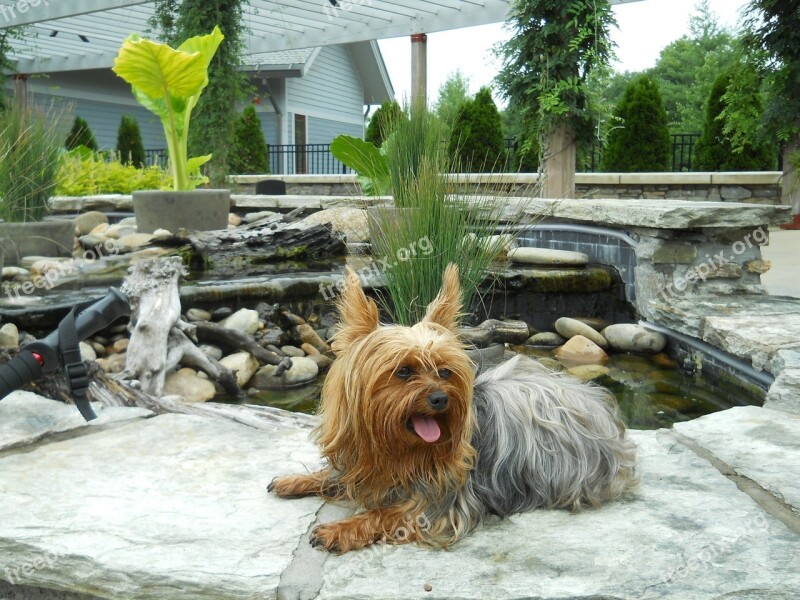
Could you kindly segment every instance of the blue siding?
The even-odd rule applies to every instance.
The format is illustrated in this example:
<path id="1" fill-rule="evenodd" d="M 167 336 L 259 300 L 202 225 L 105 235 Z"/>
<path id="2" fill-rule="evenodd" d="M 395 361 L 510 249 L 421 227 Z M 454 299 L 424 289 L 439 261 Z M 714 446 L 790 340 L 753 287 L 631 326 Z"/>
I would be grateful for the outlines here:
<path id="1" fill-rule="evenodd" d="M 278 118 L 276 113 L 272 112 L 266 112 L 256 111 L 262 123 L 262 131 L 267 142 L 270 146 L 277 145 L 279 140 L 278 123 Z"/>
<path id="2" fill-rule="evenodd" d="M 364 126 L 350 123 L 344 123 L 331 120 L 313 117 L 309 117 L 307 122 L 308 130 L 308 144 L 328 144 L 339 135 L 344 134 L 356 137 L 363 137 L 364 133 Z"/>

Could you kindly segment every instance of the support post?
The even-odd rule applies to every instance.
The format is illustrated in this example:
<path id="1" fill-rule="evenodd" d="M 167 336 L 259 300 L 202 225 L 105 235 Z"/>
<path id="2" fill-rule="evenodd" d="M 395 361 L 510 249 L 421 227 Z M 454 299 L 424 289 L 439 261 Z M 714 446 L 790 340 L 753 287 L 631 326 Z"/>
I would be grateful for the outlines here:
<path id="1" fill-rule="evenodd" d="M 24 74 L 13 74 L 15 100 L 20 107 L 24 109 L 27 108 L 28 100 L 28 76 Z"/>
<path id="2" fill-rule="evenodd" d="M 427 106 L 427 34 L 415 34 L 411 36 L 412 48 L 412 107 L 421 106 Z"/>
<path id="3" fill-rule="evenodd" d="M 787 143 L 783 150 L 782 159 L 783 174 L 782 183 L 782 204 L 792 206 L 792 222 L 781 227 L 785 229 L 800 229 L 800 175 L 792 165 L 789 159 L 796 152 L 800 152 L 800 136 L 796 136 L 791 142 Z"/>
<path id="4" fill-rule="evenodd" d="M 544 183 L 542 193 L 542 198 L 553 199 L 575 198 L 576 155 L 577 147 L 574 129 L 569 124 L 563 123 L 554 127 L 549 133 L 544 141 Z"/>

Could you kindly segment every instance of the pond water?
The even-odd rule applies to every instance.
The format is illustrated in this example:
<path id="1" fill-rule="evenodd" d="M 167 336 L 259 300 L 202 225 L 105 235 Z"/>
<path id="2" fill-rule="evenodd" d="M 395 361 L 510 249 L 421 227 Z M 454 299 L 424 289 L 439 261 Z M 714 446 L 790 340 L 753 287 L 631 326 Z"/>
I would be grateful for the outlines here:
<path id="1" fill-rule="evenodd" d="M 612 355 L 608 364 L 609 373 L 596 381 L 615 395 L 624 418 L 629 427 L 636 429 L 648 429 L 669 428 L 673 423 L 695 419 L 701 416 L 736 406 L 759 403 L 742 393 L 741 387 L 723 383 L 713 385 L 699 374 L 688 374 L 680 372 L 677 367 L 662 359 L 657 362 L 651 358 L 623 354 Z M 321 384 L 283 391 L 259 392 L 248 397 L 246 402 L 310 414 L 314 413 L 318 406 Z M 537 358 L 553 360 L 553 351 L 548 349 L 516 347 L 514 349 Z"/>

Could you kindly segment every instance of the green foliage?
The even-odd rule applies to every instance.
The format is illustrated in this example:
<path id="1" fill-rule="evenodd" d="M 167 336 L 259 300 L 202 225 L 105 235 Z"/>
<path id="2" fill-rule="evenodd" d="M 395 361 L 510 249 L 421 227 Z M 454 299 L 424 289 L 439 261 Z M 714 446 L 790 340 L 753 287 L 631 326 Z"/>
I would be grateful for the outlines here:
<path id="1" fill-rule="evenodd" d="M 404 111 L 396 101 L 384 101 L 371 117 L 366 132 L 365 139 L 380 148 L 385 140 L 390 136 L 397 122 L 404 115 Z"/>
<path id="2" fill-rule="evenodd" d="M 667 114 L 664 108 L 658 84 L 646 75 L 640 75 L 629 84 L 622 99 L 615 108 L 614 114 L 623 124 L 609 133 L 608 142 L 603 155 L 603 167 L 604 171 L 623 172 L 660 172 L 668 170 L 670 151 L 670 140 Z"/>
<path id="3" fill-rule="evenodd" d="M 508 170 L 512 172 L 537 173 L 539 168 L 540 158 L 540 146 L 536 128 L 526 128 L 523 123 L 520 108 L 511 102 L 500 114 L 501 118 L 504 138 L 515 140 L 517 144 L 517 148 L 509 158 Z"/>
<path id="4" fill-rule="evenodd" d="M 8 73 L 14 72 L 14 66 L 9 58 L 12 48 L 12 40 L 22 38 L 23 29 L 19 28 L 7 28 L 5 29 L 0 29 L 0 111 L 4 111 L 7 107 L 9 96 L 6 95 L 5 89 L 5 85 L 8 78 Z"/>
<path id="5" fill-rule="evenodd" d="M 566 123 L 574 129 L 580 141 L 592 139 L 596 117 L 587 100 L 587 83 L 591 72 L 596 68 L 607 65 L 612 55 L 612 44 L 608 30 L 615 23 L 609 0 L 514 0 L 509 23 L 515 35 L 497 49 L 504 59 L 504 65 L 497 79 L 500 89 L 506 98 L 520 107 L 526 130 L 539 132 L 543 136 Z"/>
<path id="6" fill-rule="evenodd" d="M 437 99 L 434 105 L 434 111 L 441 121 L 445 139 L 449 140 L 455 122 L 464 104 L 470 100 L 469 87 L 469 78 L 463 74 L 459 69 L 450 74 L 443 84 L 440 86 Z"/>
<path id="7" fill-rule="evenodd" d="M 423 108 L 412 109 L 408 119 L 399 119 L 386 153 L 397 206 L 407 207 L 401 210 L 378 209 L 383 228 L 380 236 L 373 241 L 373 254 L 396 263 L 383 274 L 388 300 L 385 304 L 396 323 L 410 325 L 421 320 L 427 306 L 436 296 L 441 286 L 442 275 L 447 265 L 454 262 L 458 267 L 461 278 L 464 304 L 468 309 L 492 262 L 501 250 L 502 240 L 482 243 L 467 234 L 477 230 L 493 232 L 499 225 L 502 206 L 493 194 L 478 196 L 460 191 L 458 182 L 442 174 L 458 172 L 461 166 L 453 163 L 442 141 L 442 124 L 437 117 Z"/>
<path id="8" fill-rule="evenodd" d="M 70 196 L 83 196 L 103 194 L 127 194 L 141 190 L 170 189 L 173 178 L 169 172 L 157 166 L 138 168 L 130 164 L 123 164 L 116 155 L 109 156 L 89 151 L 85 148 L 80 147 L 62 156 L 58 171 L 57 195 Z"/>
<path id="9" fill-rule="evenodd" d="M 449 143 L 449 151 L 466 172 L 495 172 L 505 170 L 505 146 L 501 118 L 488 87 L 482 87 L 473 100 L 468 100 L 462 107 L 453 125 Z"/>
<path id="10" fill-rule="evenodd" d="M 231 149 L 229 158 L 230 170 L 231 174 L 266 174 L 270 173 L 268 146 L 263 133 L 261 121 L 254 106 L 250 105 L 244 109 L 237 122 L 235 128 L 234 145 Z"/>
<path id="11" fill-rule="evenodd" d="M 343 164 L 357 172 L 360 185 L 364 194 L 368 196 L 381 196 L 388 195 L 391 191 L 391 181 L 388 162 L 385 153 L 385 149 L 379 149 L 371 142 L 345 135 L 341 135 L 334 139 L 330 147 L 331 154 Z"/>
<path id="12" fill-rule="evenodd" d="M 209 66 L 223 38 L 220 28 L 215 27 L 211 34 L 197 36 L 186 40 L 176 50 L 165 44 L 154 42 L 133 34 L 126 39 L 115 61 L 114 72 L 132 86 L 133 93 L 139 103 L 159 117 L 164 128 L 174 179 L 174 190 L 179 191 L 191 190 L 208 180 L 200 175 L 200 168 L 211 159 L 211 155 L 188 158 L 188 143 L 192 113 L 209 81 Z"/>
<path id="13" fill-rule="evenodd" d="M 36 108 L 24 103 L 12 102 L 0 116 L 0 193 L 0 217 L 9 222 L 25 222 L 41 220 L 49 211 L 49 200 L 56 185 L 59 157 L 62 150 L 59 140 L 62 134 L 62 114 L 57 110 Z"/>
<path id="14" fill-rule="evenodd" d="M 98 146 L 89 126 L 88 122 L 79 116 L 76 116 L 75 121 L 71 130 L 66 139 L 65 146 L 69 151 L 81 146 L 87 147 L 94 151 L 98 151 Z"/>
<path id="15" fill-rule="evenodd" d="M 117 152 L 124 164 L 130 164 L 138 168 L 144 167 L 145 163 L 145 152 L 140 130 L 138 123 L 134 117 L 123 114 L 118 132 Z"/>
<path id="16" fill-rule="evenodd" d="M 769 145 L 762 143 L 756 138 L 744 142 L 740 149 L 735 151 L 730 137 L 725 132 L 727 124 L 723 113 L 725 107 L 723 99 L 732 81 L 731 72 L 725 72 L 720 75 L 714 83 L 707 103 L 705 123 L 702 136 L 695 147 L 696 165 L 697 170 L 706 171 L 752 171 L 773 169 L 775 155 Z M 755 121 L 760 120 L 763 110 L 758 93 L 749 94 L 749 112 Z"/>

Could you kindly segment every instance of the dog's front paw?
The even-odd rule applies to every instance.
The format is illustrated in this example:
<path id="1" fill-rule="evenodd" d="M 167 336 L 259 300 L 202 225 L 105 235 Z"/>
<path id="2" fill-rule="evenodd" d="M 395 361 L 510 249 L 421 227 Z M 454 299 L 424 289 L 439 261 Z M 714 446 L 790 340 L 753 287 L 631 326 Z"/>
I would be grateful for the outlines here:
<path id="1" fill-rule="evenodd" d="M 280 497 L 287 498 L 297 498 L 306 496 L 314 492 L 309 492 L 308 487 L 308 481 L 306 476 L 289 475 L 274 478 L 267 487 L 268 492 L 274 493 Z"/>
<path id="2" fill-rule="evenodd" d="M 317 526 L 312 530 L 310 541 L 312 547 L 330 552 L 336 554 L 343 554 L 350 551 L 363 548 L 373 543 L 372 540 L 360 538 L 357 534 L 357 528 L 354 530 L 341 522 L 336 522 Z"/>

